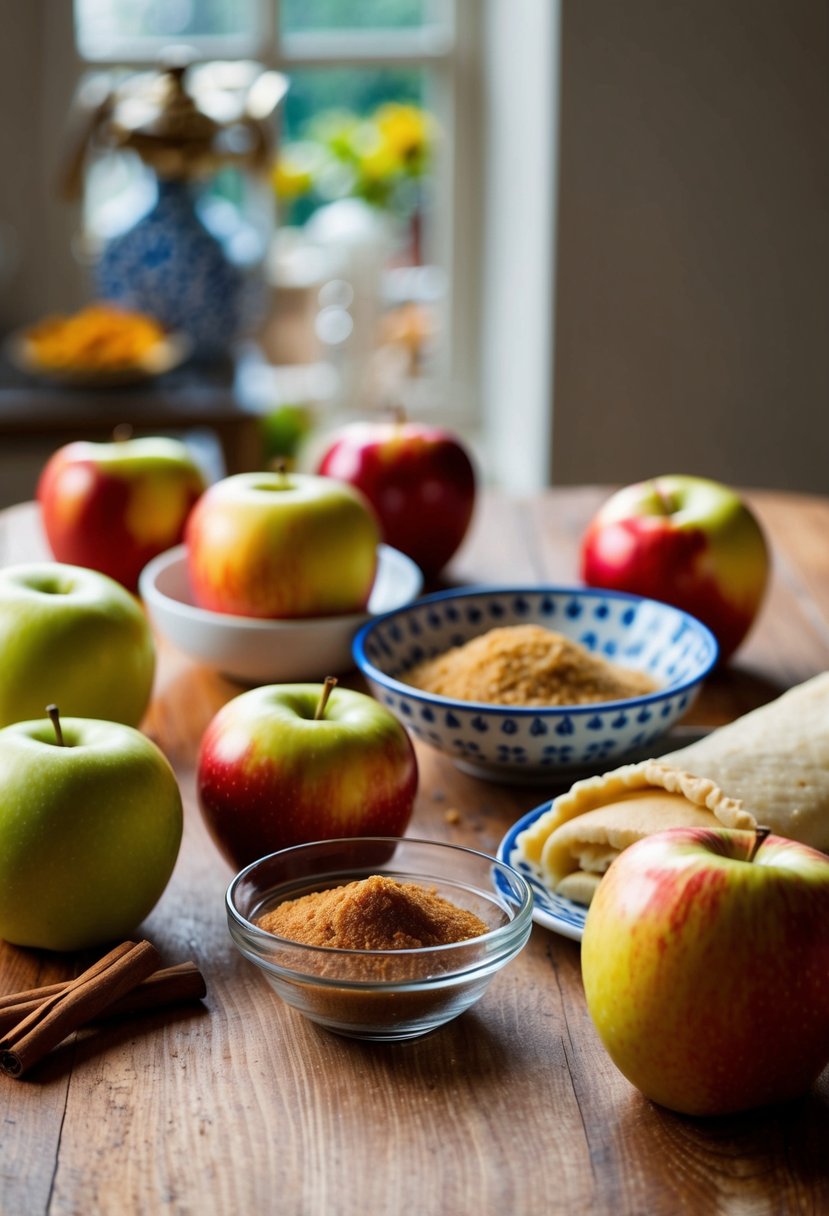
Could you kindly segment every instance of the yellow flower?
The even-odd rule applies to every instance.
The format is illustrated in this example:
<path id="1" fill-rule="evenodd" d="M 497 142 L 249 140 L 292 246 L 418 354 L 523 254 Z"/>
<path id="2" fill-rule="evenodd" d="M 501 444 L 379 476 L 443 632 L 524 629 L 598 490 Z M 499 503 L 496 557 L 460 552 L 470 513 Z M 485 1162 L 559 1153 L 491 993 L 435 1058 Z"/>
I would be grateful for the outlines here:
<path id="1" fill-rule="evenodd" d="M 282 200 L 289 201 L 299 197 L 308 192 L 311 186 L 312 179 L 310 174 L 305 170 L 299 168 L 284 158 L 279 158 L 272 171 L 272 184 L 277 197 Z"/>
<path id="2" fill-rule="evenodd" d="M 377 109 L 375 120 L 383 141 L 391 153 L 399 159 L 401 163 L 410 169 L 421 164 L 428 156 L 434 140 L 434 126 L 432 117 L 413 104 L 395 103 L 386 103 Z"/>
<path id="3" fill-rule="evenodd" d="M 401 169 L 400 159 L 395 148 L 384 141 L 378 141 L 368 150 L 359 157 L 359 170 L 362 175 L 375 181 L 385 181 L 395 176 Z"/>
<path id="4" fill-rule="evenodd" d="M 291 201 L 310 192 L 313 186 L 316 162 L 319 158 L 308 146 L 298 145 L 289 145 L 280 153 L 271 172 L 271 184 L 279 200 Z"/>

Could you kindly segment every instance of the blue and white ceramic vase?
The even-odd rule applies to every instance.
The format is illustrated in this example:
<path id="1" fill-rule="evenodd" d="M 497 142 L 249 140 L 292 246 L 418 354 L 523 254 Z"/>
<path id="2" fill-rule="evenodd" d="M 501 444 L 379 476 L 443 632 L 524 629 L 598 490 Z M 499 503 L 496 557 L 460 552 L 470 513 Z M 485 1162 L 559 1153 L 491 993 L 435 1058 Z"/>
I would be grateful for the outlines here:
<path id="1" fill-rule="evenodd" d="M 247 268 L 235 262 L 199 213 L 197 187 L 187 180 L 158 180 L 158 195 L 154 206 L 126 231 L 112 238 L 106 245 L 95 270 L 99 296 L 152 314 L 170 330 L 184 333 L 191 341 L 195 358 L 221 358 L 250 323 L 258 284 Z"/>

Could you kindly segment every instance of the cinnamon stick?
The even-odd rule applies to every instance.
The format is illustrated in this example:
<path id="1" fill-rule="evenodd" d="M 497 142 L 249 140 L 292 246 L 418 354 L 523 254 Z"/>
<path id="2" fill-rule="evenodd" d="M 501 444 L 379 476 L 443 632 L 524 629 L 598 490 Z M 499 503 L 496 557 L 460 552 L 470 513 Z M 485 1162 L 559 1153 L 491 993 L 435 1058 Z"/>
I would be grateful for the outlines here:
<path id="1" fill-rule="evenodd" d="M 190 1000 L 202 999 L 206 994 L 206 984 L 202 974 L 193 962 L 185 962 L 175 966 L 157 971 L 103 1010 L 99 1016 L 103 1018 L 152 1010 L 168 1005 Z"/>
<path id="2" fill-rule="evenodd" d="M 156 949 L 146 940 L 139 943 L 125 942 L 96 963 L 60 992 L 48 997 L 0 1039 L 0 1068 L 10 1076 L 20 1077 L 47 1054 L 52 1048 L 131 990 L 159 968 L 160 957 Z"/>
<path id="3" fill-rule="evenodd" d="M 206 994 L 205 980 L 194 962 L 185 962 L 155 972 L 97 1015 L 95 1021 L 119 1015 L 152 1010 L 187 1001 L 202 999 Z M 0 997 L 0 1036 L 5 1034 L 41 1005 L 47 998 L 59 995 L 67 989 L 73 981 L 63 981 Z"/>

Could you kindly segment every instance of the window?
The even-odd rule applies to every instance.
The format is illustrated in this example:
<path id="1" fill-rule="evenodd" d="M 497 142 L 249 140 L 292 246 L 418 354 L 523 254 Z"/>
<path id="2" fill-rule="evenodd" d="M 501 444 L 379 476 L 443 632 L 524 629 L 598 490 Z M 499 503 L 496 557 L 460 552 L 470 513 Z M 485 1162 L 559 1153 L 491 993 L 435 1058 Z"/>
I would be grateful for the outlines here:
<path id="1" fill-rule="evenodd" d="M 475 86 L 463 60 L 479 36 L 480 5 L 474 0 L 316 0 L 82 0 L 74 0 L 77 50 L 85 69 L 156 66 L 161 49 L 184 42 L 201 58 L 250 58 L 284 72 L 291 82 L 282 113 L 281 144 L 301 156 L 299 166 L 287 164 L 279 203 L 281 233 L 275 245 L 278 277 L 297 272 L 298 250 L 308 230 L 325 243 L 326 204 L 343 194 L 368 199 L 390 215 L 390 233 L 380 278 L 380 345 L 390 357 L 376 364 L 370 386 L 374 401 L 396 398 L 414 413 L 437 415 L 467 430 L 477 422 L 478 231 L 479 171 L 473 100 L 460 95 Z M 427 173 L 403 175 L 391 185 L 383 176 L 382 156 L 371 159 L 370 139 L 378 121 L 409 121 L 424 114 L 438 134 Z M 329 360 L 347 360 L 359 326 L 359 308 L 332 270 L 332 283 L 321 283 L 316 333 Z M 93 166 L 87 190 L 87 227 L 100 237 L 108 235 L 114 203 L 125 191 L 141 188 L 141 166 L 110 158 Z M 302 157 L 339 147 L 346 140 L 368 142 L 357 172 L 353 156 L 329 157 L 310 189 L 296 190 L 302 175 Z M 226 175 L 214 185 L 219 198 L 242 203 L 238 182 Z"/>

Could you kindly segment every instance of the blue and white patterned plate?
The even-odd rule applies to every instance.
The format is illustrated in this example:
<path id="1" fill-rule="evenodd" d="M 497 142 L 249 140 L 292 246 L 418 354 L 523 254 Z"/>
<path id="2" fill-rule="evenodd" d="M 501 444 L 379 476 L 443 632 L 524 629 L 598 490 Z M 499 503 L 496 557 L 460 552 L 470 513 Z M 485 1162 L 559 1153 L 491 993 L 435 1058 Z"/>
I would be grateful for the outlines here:
<path id="1" fill-rule="evenodd" d="M 552 801 L 548 800 L 525 815 L 514 824 L 503 838 L 497 850 L 497 859 L 508 864 L 526 879 L 533 891 L 533 921 L 572 940 L 581 941 L 587 912 L 587 907 L 557 895 L 546 886 L 538 868 L 520 856 L 516 843 L 518 835 L 533 824 L 543 814 L 551 808 Z"/>

